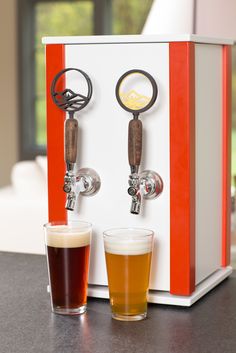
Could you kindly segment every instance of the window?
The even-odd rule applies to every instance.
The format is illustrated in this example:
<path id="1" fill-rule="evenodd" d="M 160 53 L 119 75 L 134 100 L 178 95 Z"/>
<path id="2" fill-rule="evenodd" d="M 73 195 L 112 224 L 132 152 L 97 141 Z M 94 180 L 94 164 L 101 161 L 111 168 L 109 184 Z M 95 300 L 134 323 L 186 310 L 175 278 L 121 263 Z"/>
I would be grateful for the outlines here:
<path id="1" fill-rule="evenodd" d="M 147 0 L 143 1 L 137 0 L 68 0 L 70 1 L 57 0 L 51 1 L 47 0 L 21 0 L 19 6 L 19 23 L 20 43 L 19 47 L 21 59 L 20 66 L 20 91 L 21 127 L 20 131 L 21 151 L 20 155 L 21 159 L 30 159 L 35 157 L 35 155 L 45 153 L 46 149 L 46 112 L 45 89 L 45 66 L 44 47 L 41 43 L 41 37 L 46 36 L 84 35 L 99 34 L 131 34 L 140 33 L 142 29 L 153 0 Z"/>
<path id="2" fill-rule="evenodd" d="M 45 60 L 44 47 L 41 43 L 42 37 L 46 35 L 52 36 L 55 35 L 59 36 L 68 35 L 88 35 L 93 33 L 93 2 L 89 1 L 82 1 L 73 3 L 63 2 L 59 2 L 55 3 L 51 2 L 37 2 L 35 6 L 35 46 L 34 50 L 35 66 L 35 108 L 34 112 L 35 122 L 35 139 L 36 145 L 41 146 L 46 145 L 46 129 L 45 122 L 46 124 L 45 113 L 46 108 L 45 91 Z"/>
<path id="3" fill-rule="evenodd" d="M 45 88 L 45 62 L 44 47 L 41 42 L 42 37 L 48 35 L 87 35 L 93 33 L 94 1 L 90 0 L 70 1 L 22 0 L 19 6 L 19 20 L 21 37 L 19 50 L 21 55 L 20 70 L 20 100 L 21 120 L 20 139 L 21 143 L 20 150 L 20 155 L 21 159 L 30 159 L 35 157 L 35 155 L 45 153 L 46 149 L 46 111 Z"/>
<path id="4" fill-rule="evenodd" d="M 120 34 L 137 34 L 141 33 L 147 17 L 152 5 L 153 0 L 141 0 L 143 1 L 137 0 L 113 0 L 112 5 L 112 19 L 113 17 L 112 26 L 112 33 L 117 35 Z"/>

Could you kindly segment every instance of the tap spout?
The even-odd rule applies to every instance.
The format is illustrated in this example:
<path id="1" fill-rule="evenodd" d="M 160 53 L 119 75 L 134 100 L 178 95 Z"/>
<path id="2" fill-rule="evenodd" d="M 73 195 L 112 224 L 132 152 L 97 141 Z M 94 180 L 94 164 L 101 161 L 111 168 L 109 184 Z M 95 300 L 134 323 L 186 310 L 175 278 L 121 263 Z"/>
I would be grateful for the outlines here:
<path id="1" fill-rule="evenodd" d="M 64 184 L 63 189 L 67 196 L 66 197 L 66 201 L 65 208 L 68 210 L 73 211 L 75 207 L 76 199 L 76 179 L 74 171 L 74 166 L 71 165 L 69 169 L 68 167 L 64 178 Z"/>
<path id="2" fill-rule="evenodd" d="M 129 184 L 128 193 L 132 198 L 130 212 L 133 214 L 138 214 L 140 213 L 141 203 L 141 199 L 140 180 L 139 176 L 137 172 L 135 172 L 133 173 L 131 173 L 129 177 Z M 131 171 L 132 172 L 132 168 Z"/>
<path id="3" fill-rule="evenodd" d="M 68 210 L 73 211 L 75 207 L 76 201 L 76 196 L 75 192 L 71 191 L 73 192 L 68 193 L 67 195 L 65 208 Z"/>
<path id="4" fill-rule="evenodd" d="M 138 214 L 140 213 L 141 203 L 141 195 L 140 191 L 138 191 L 135 196 L 132 197 L 131 206 L 130 212 L 133 214 Z"/>

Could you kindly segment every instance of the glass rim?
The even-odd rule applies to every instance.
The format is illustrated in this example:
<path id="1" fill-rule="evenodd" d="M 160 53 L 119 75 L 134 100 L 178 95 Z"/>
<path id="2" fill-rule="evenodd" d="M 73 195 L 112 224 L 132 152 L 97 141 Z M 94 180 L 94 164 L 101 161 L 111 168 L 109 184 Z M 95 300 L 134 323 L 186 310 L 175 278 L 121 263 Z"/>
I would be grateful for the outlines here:
<path id="1" fill-rule="evenodd" d="M 86 221 L 74 220 L 70 220 L 68 221 L 56 221 L 48 222 L 44 224 L 43 223 L 43 228 L 46 229 L 51 229 L 55 227 L 62 226 L 68 227 L 68 229 L 73 228 L 77 228 L 75 229 L 82 228 L 80 229 L 92 228 L 92 223 Z M 79 226 L 82 225 L 82 227 Z"/>
<path id="2" fill-rule="evenodd" d="M 115 232 L 136 231 L 142 231 L 146 234 L 137 235 L 137 239 L 138 238 L 144 238 L 152 236 L 154 236 L 154 231 L 150 229 L 145 228 L 131 227 L 123 227 L 119 228 L 110 228 L 104 231 L 103 232 L 103 237 L 118 238 L 118 237 L 120 238 L 124 237 L 126 238 L 130 236 L 126 234 L 120 235 L 122 234 L 108 234 L 111 233 Z M 136 235 L 131 235 L 135 237 Z"/>

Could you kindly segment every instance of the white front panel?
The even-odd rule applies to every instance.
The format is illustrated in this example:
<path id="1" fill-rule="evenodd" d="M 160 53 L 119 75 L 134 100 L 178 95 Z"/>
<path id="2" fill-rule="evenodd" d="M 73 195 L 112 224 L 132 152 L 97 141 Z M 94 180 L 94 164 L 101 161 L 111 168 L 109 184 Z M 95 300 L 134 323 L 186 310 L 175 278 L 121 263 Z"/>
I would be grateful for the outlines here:
<path id="1" fill-rule="evenodd" d="M 78 150 L 78 168 L 85 167 L 91 167 L 99 173 L 102 183 L 99 193 L 92 197 L 79 197 L 79 211 L 69 215 L 70 219 L 74 217 L 92 222 L 94 226 L 91 259 L 90 284 L 107 284 L 102 234 L 103 230 L 114 227 L 143 227 L 153 229 L 155 233 L 155 246 L 152 264 L 151 289 L 170 290 L 170 239 L 169 230 L 170 226 L 169 201 L 169 80 L 169 54 L 168 43 L 157 43 L 109 44 L 66 45 L 66 67 L 72 67 L 84 70 L 91 78 L 94 90 L 92 100 L 82 112 L 77 114 L 80 130 L 80 140 Z M 164 181 L 164 191 L 158 199 L 144 202 L 142 212 L 139 216 L 129 214 L 131 199 L 127 193 L 129 170 L 127 151 L 128 122 L 133 116 L 119 106 L 115 96 L 115 87 L 118 79 L 125 71 L 136 68 L 146 70 L 156 79 L 159 89 L 159 95 L 155 106 L 141 116 L 144 132 L 142 164 L 140 170 L 151 169 L 159 173 Z M 69 77 L 66 83 L 66 87 L 73 87 L 75 83 Z"/>
<path id="2" fill-rule="evenodd" d="M 196 285 L 221 266 L 221 247 L 222 225 L 222 47 L 218 45 L 207 45 L 197 44 L 195 50 L 196 72 L 195 76 L 196 84 Z"/>

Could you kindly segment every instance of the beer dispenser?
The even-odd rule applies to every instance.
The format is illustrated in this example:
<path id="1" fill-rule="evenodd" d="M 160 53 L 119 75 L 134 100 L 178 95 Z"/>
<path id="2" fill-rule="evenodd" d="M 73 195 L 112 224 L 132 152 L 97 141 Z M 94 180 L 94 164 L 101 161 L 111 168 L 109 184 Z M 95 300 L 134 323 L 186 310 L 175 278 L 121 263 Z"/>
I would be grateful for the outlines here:
<path id="1" fill-rule="evenodd" d="M 149 301 L 155 303 L 190 306 L 233 272 L 230 263 L 230 187 L 231 55 L 232 40 L 202 37 L 193 35 L 159 36 L 130 35 L 124 36 L 49 37 L 43 39 L 46 49 L 48 182 L 49 221 L 86 220 L 93 224 L 89 284 L 89 296 L 108 298 L 107 282 L 102 233 L 106 229 L 117 227 L 137 227 L 154 229 L 155 236 L 150 282 Z M 96 196 L 91 198 L 82 197 L 78 199 L 76 195 L 94 193 L 99 190 Z M 79 169 L 78 165 L 93 167 L 100 175 L 89 169 Z M 131 112 L 132 119 L 127 130 L 127 118 Z M 129 157 L 127 162 L 127 139 Z M 127 193 L 127 175 L 129 175 Z M 79 118 L 79 131 L 77 124 Z"/>

